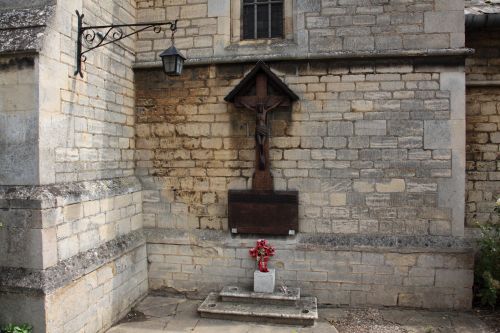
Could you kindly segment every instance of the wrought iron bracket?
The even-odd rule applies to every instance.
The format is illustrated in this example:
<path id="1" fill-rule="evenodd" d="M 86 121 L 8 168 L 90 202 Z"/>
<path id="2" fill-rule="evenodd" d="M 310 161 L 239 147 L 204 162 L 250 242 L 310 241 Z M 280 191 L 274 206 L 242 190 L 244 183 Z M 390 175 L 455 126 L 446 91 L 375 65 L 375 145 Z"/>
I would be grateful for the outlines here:
<path id="1" fill-rule="evenodd" d="M 164 27 L 170 30 L 172 34 L 172 40 L 177 28 L 177 20 L 164 22 L 149 22 L 133 24 L 104 25 L 98 26 L 84 26 L 83 19 L 85 14 L 80 14 L 76 9 L 76 13 L 78 20 L 77 40 L 76 51 L 76 69 L 74 73 L 75 76 L 79 74 L 83 79 L 82 64 L 86 62 L 87 58 L 85 54 L 97 48 L 114 43 L 133 35 L 152 28 L 155 33 L 159 33 L 162 32 Z M 131 31 L 125 33 L 123 28 L 130 28 Z"/>

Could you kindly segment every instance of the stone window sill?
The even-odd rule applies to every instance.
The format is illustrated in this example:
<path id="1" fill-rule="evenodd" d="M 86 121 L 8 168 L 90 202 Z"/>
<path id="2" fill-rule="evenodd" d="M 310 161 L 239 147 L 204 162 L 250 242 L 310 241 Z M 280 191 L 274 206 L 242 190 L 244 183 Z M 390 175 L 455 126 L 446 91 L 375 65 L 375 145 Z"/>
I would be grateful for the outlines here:
<path id="1" fill-rule="evenodd" d="M 251 49 L 252 53 L 256 53 L 271 49 L 277 48 L 279 49 L 299 46 L 292 40 L 285 39 L 279 38 L 274 38 L 270 39 L 261 39 L 243 40 L 232 43 L 224 49 L 227 51 L 234 51 Z"/>

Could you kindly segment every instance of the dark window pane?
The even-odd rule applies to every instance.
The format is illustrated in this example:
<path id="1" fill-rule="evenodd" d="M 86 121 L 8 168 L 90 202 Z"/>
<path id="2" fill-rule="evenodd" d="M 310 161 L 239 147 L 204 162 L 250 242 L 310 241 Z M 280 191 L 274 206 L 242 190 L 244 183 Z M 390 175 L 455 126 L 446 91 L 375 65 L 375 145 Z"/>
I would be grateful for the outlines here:
<path id="1" fill-rule="evenodd" d="M 283 37 L 283 5 L 282 3 L 278 3 L 276 4 L 272 4 L 271 11 L 272 9 L 271 22 L 271 36 L 269 36 L 273 38 L 276 37 Z"/>
<path id="2" fill-rule="evenodd" d="M 257 38 L 268 38 L 269 36 L 269 5 L 265 4 L 266 5 L 258 5 L 257 8 Z"/>
<path id="3" fill-rule="evenodd" d="M 283 1 L 275 0 L 243 0 L 243 13 L 242 17 L 243 25 L 242 30 L 243 39 L 270 38 L 283 37 Z"/>
<path id="4" fill-rule="evenodd" d="M 254 39 L 255 37 L 254 30 L 255 26 L 254 13 L 254 7 L 255 6 L 252 5 L 248 6 L 243 6 L 243 39 Z"/>

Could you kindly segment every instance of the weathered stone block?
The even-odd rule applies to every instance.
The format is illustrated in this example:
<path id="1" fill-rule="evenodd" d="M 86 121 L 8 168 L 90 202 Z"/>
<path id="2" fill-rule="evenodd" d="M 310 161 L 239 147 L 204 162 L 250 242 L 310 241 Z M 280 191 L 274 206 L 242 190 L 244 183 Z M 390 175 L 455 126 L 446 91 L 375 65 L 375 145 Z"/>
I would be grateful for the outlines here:
<path id="1" fill-rule="evenodd" d="M 333 121 L 328 123 L 328 135 L 331 136 L 348 136 L 353 134 L 353 131 L 354 127 L 352 122 L 340 121 Z"/>
<path id="2" fill-rule="evenodd" d="M 63 208 L 63 212 L 64 220 L 67 221 L 73 221 L 79 219 L 83 217 L 83 205 L 79 203 L 75 204 L 69 205 Z"/>
<path id="3" fill-rule="evenodd" d="M 472 270 L 455 269 L 456 270 L 444 269 L 436 269 L 436 279 L 435 283 L 436 287 L 446 287 L 453 286 L 456 288 L 471 288 L 473 283 L 474 274 Z"/>
<path id="4" fill-rule="evenodd" d="M 347 50 L 359 51 L 374 50 L 375 48 L 375 42 L 374 37 L 368 36 L 349 36 L 344 38 L 344 49 Z"/>
<path id="5" fill-rule="evenodd" d="M 215 17 L 230 16 L 230 0 L 208 0 L 208 16 L 211 17 Z"/>
<path id="6" fill-rule="evenodd" d="M 451 127 L 449 122 L 444 120 L 428 120 L 424 122 L 424 149 L 431 149 L 450 148 L 451 132 Z"/>
<path id="7" fill-rule="evenodd" d="M 269 269 L 269 272 L 263 272 L 257 271 L 259 270 L 254 271 L 254 292 L 261 293 L 273 293 L 275 288 L 275 269 Z"/>
<path id="8" fill-rule="evenodd" d="M 358 120 L 356 121 L 355 122 L 355 134 L 358 135 L 385 135 L 386 133 L 386 121 L 382 120 L 369 120 L 371 121 L 363 120 Z"/>
<path id="9" fill-rule="evenodd" d="M 383 192 L 381 193 L 387 192 L 385 193 L 404 192 L 405 190 L 405 183 L 404 179 L 392 179 L 387 183 L 378 183 L 376 184 L 376 188 L 377 192 Z"/>
<path id="10" fill-rule="evenodd" d="M 464 20 L 464 16 L 462 10 L 458 10 L 454 11 L 438 11 L 428 12 L 424 13 L 424 24 L 426 33 L 457 32 L 464 32 L 465 28 Z"/>
<path id="11" fill-rule="evenodd" d="M 433 34 L 431 39 L 431 36 L 422 34 L 423 35 L 403 35 L 403 47 L 406 49 L 419 49 L 426 48 L 431 49 L 444 48 L 448 48 L 450 44 L 448 34 L 443 33 L 439 34 Z"/>

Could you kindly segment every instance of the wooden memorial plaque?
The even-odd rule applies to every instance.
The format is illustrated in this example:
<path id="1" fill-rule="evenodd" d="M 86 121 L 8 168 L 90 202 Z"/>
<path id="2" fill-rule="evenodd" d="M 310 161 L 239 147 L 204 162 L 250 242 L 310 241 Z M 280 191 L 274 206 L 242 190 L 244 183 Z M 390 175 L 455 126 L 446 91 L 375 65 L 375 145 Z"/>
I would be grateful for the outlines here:
<path id="1" fill-rule="evenodd" d="M 237 190 L 229 190 L 229 209 L 228 213 L 229 219 L 229 226 L 231 233 L 281 235 L 295 235 L 298 231 L 298 191 L 259 191 Z"/>

